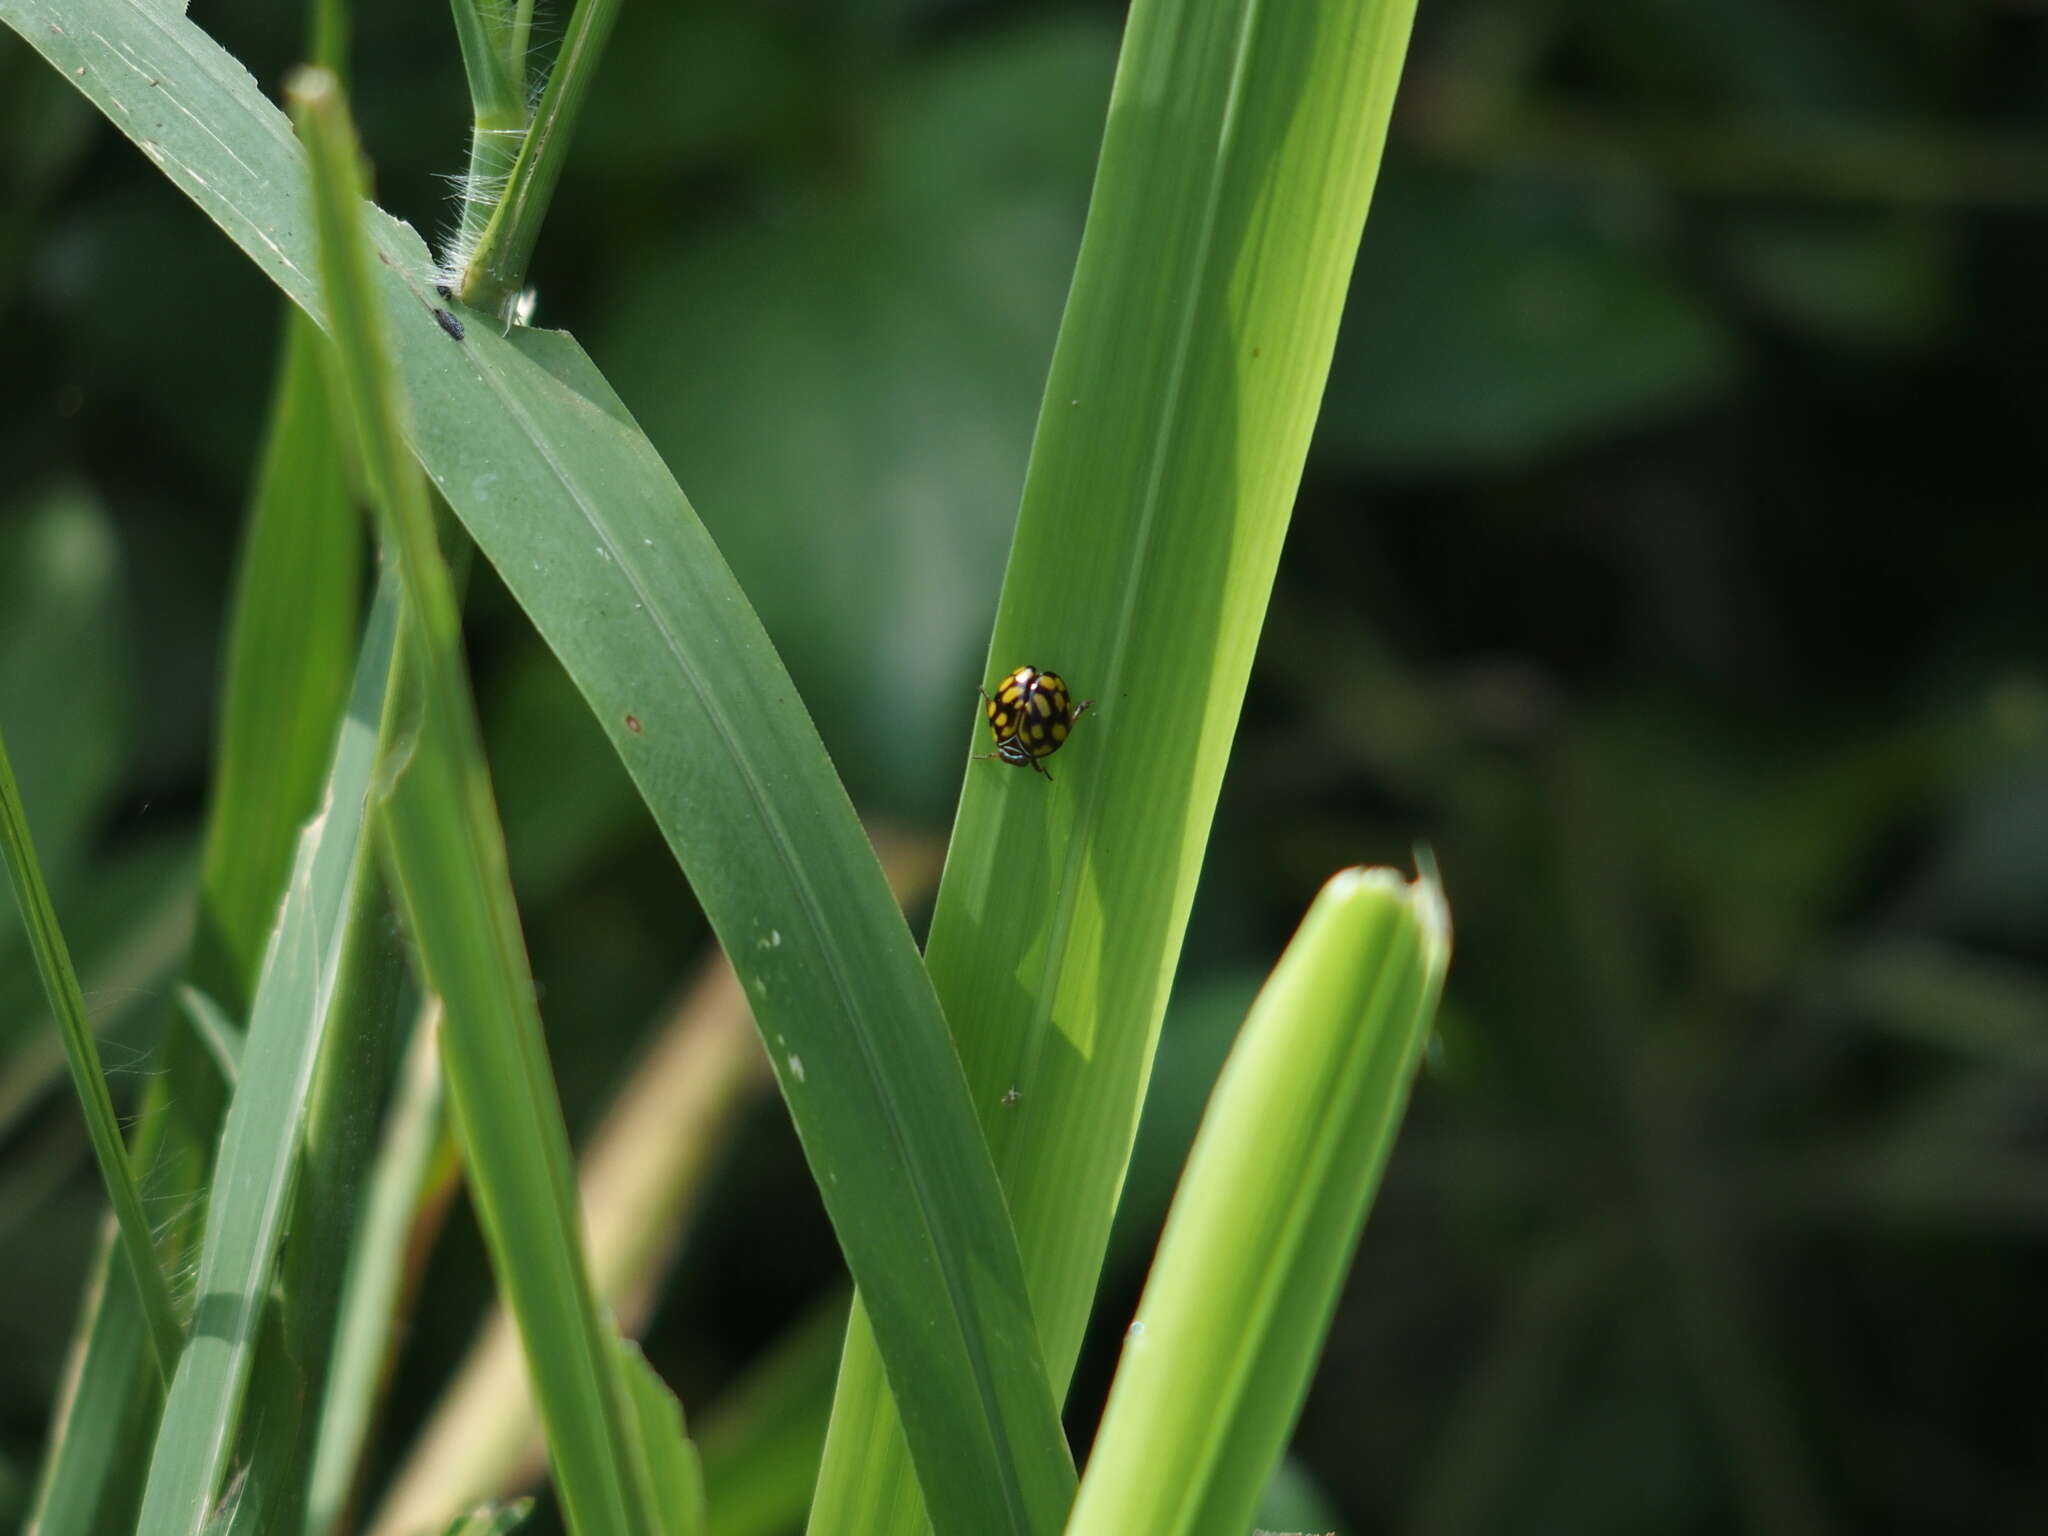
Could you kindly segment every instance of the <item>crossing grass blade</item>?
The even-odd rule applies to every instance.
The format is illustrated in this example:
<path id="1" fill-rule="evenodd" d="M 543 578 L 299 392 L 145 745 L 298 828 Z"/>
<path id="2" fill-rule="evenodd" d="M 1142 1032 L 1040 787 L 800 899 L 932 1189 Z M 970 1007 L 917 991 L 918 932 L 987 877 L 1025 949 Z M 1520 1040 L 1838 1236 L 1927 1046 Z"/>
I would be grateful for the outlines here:
<path id="1" fill-rule="evenodd" d="M 872 852 L 770 642 L 682 493 L 597 371 L 567 337 L 524 330 L 505 336 L 472 311 L 460 339 L 437 319 L 429 256 L 410 230 L 372 212 L 378 295 L 411 408 L 412 443 L 442 493 L 579 686 L 629 769 L 747 988 L 785 1098 L 877 1334 L 919 1471 L 953 1530 L 1048 1530 L 1062 1519 L 1074 1483 L 1001 1193 L 930 983 Z M 185 19 L 142 0 L 0 0 L 0 16 L 83 91 L 301 306 L 321 315 L 301 158 L 283 121 L 239 66 Z"/>
<path id="2" fill-rule="evenodd" d="M 235 1438 L 296 1166 L 312 1077 L 359 910 L 356 894 L 364 873 L 366 810 L 391 664 L 397 602 L 388 593 L 373 609 L 320 811 L 302 832 L 282 911 L 258 981 L 243 1051 L 238 1086 L 224 1125 L 199 1258 L 191 1336 L 166 1402 L 144 1496 L 141 1528 L 165 1536 L 203 1531 L 214 1516 Z"/>
<path id="3" fill-rule="evenodd" d="M 335 1358 L 344 1277 L 358 1240 L 358 1219 L 385 1099 L 405 1037 L 400 1023 L 415 1009 L 416 992 L 399 946 L 391 942 L 392 904 L 384 882 L 373 874 L 359 882 L 349 941 L 338 969 L 334 998 L 309 1094 L 300 1156 L 287 1221 L 288 1232 L 250 1380 L 245 1423 L 235 1460 L 248 1471 L 229 1536 L 303 1531 L 307 1522 L 309 1476 L 319 1432 L 319 1412 Z"/>
<path id="4" fill-rule="evenodd" d="M 192 990 L 245 1014 L 302 824 L 317 802 L 359 643 L 361 521 L 349 497 L 324 382 L 312 349 L 320 334 L 296 310 L 287 309 L 286 339 L 243 542 L 224 659 L 215 773 L 201 858 L 201 910 L 185 968 Z M 84 1315 L 76 1390 L 67 1396 L 55 1427 L 31 1522 L 41 1536 L 78 1536 L 133 1527 L 162 1392 L 144 1377 L 134 1304 L 123 1287 L 98 1287 Z M 160 1245 L 177 1262 L 196 1244 L 204 1187 L 227 1090 L 208 1039 L 172 1020 L 133 1135 L 134 1162 L 154 1170 L 148 1193 L 170 1215 Z"/>
<path id="5" fill-rule="evenodd" d="M 573 1532 L 652 1536 L 656 1528 L 646 1492 L 633 1477 L 612 1331 L 598 1309 L 582 1247 L 566 1130 L 554 1090 L 461 651 L 460 612 L 423 477 L 406 446 L 363 226 L 358 144 L 336 76 L 316 67 L 295 74 L 289 92 L 308 152 L 322 287 L 345 399 L 361 445 L 366 482 L 405 594 L 404 676 L 385 719 L 403 745 L 387 766 L 382 801 L 390 860 L 426 984 L 444 1004 L 443 1052 L 466 1168 L 497 1276 L 521 1329 L 567 1523 Z"/>
<path id="6" fill-rule="evenodd" d="M 1320 399 L 1405 49 L 1413 0 L 1138 0 L 1131 9 L 1082 246 L 1044 397 L 985 677 L 1024 663 L 1056 669 L 1093 708 L 1052 763 L 1055 783 L 997 763 L 969 763 L 926 954 L 958 1042 L 1018 1232 L 1053 1388 L 1063 1393 L 1080 1345 L 1269 592 Z M 921 1530 L 915 1485 L 889 1422 L 893 1410 L 857 1307 L 811 1524 L 821 1536 Z"/>
<path id="7" fill-rule="evenodd" d="M 1385 1165 L 1432 1023 L 1450 950 L 1449 918 L 1433 879 L 1410 885 L 1389 870 L 1349 870 L 1328 882 L 1254 1005 L 1205 1113 L 1123 1353 L 1067 1536 L 1186 1536 L 1248 1529 L 1300 1408 L 1367 1209 Z"/>

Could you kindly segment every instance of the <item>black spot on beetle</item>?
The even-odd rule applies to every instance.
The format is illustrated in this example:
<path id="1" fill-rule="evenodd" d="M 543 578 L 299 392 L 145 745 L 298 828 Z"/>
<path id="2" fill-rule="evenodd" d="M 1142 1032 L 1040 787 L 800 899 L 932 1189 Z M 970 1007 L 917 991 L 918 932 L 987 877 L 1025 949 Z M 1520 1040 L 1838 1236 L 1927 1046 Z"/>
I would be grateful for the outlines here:
<path id="1" fill-rule="evenodd" d="M 433 312 L 437 322 L 447 334 L 458 341 L 464 340 L 465 330 L 460 319 L 445 309 L 436 308 Z"/>

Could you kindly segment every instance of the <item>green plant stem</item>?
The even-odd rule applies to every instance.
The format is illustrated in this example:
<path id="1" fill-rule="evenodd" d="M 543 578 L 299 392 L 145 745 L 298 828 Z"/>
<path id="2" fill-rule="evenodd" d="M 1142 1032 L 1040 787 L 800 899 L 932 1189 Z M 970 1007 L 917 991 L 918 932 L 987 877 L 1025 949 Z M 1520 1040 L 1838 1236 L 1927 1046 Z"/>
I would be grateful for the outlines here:
<path id="1" fill-rule="evenodd" d="M 38 863 L 4 736 L 0 733 L 0 851 L 4 851 L 16 897 L 86 1121 L 86 1128 L 115 1214 L 120 1240 L 147 1323 L 147 1337 L 160 1376 L 167 1382 L 182 1350 L 183 1338 L 165 1276 L 157 1260 L 136 1179 L 127 1154 L 76 974 Z"/>
<path id="2" fill-rule="evenodd" d="M 346 77 L 350 34 L 348 9 L 342 0 L 311 0 L 309 22 L 310 62 L 332 70 L 339 77 Z"/>
<path id="3" fill-rule="evenodd" d="M 524 86 L 524 32 L 521 28 L 516 49 L 509 29 L 494 18 L 491 0 L 452 0 L 452 12 L 470 91 L 473 117 L 468 165 L 462 189 L 456 252 L 463 261 L 475 250 L 518 157 L 527 127 L 527 103 Z"/>
<path id="4" fill-rule="evenodd" d="M 617 17 L 621 0 L 579 0 L 550 74 L 540 106 L 526 134 L 504 191 L 469 260 L 460 284 L 461 299 L 466 303 L 508 319 L 525 280 L 525 275 L 568 154 L 575 124 L 594 80 L 604 48 Z"/>
<path id="5" fill-rule="evenodd" d="M 505 30 L 494 22 L 488 0 L 452 0 L 452 13 L 470 91 L 473 114 L 479 125 L 522 126 L 525 106 L 520 63 L 524 44 L 516 54 Z"/>

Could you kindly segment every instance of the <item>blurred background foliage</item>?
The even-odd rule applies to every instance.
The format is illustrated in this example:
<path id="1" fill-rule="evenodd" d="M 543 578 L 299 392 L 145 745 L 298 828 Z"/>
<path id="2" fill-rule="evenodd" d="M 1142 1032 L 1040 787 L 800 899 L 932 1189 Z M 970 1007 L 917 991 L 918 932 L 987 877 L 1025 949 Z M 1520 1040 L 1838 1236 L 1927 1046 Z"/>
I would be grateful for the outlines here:
<path id="1" fill-rule="evenodd" d="M 2048 378 L 2048 13 L 2026 0 L 1425 0 L 1383 178 L 1206 870 L 1071 1428 L 1084 1449 L 1184 1146 L 1245 1001 L 1328 871 L 1435 847 L 1460 925 L 1444 1023 L 1269 1516 L 1354 1531 L 2038 1530 L 2048 1517 L 2040 1279 L 2048 1259 Z M 947 825 L 1034 415 L 1082 217 L 1121 14 L 1091 0 L 771 0 L 771 4 L 627 8 L 535 268 L 541 321 L 576 331 L 669 459 L 769 624 L 864 814 L 940 835 Z M 280 328 L 275 295 L 191 207 L 10 36 L 0 55 L 0 711 L 118 1082 L 133 1102 L 184 939 L 228 582 Z M 707 938 L 685 887 L 582 705 L 486 572 L 472 588 L 473 654 L 536 971 L 571 1123 L 587 1125 Z M 24 1509 L 101 1203 L 11 911 L 0 930 L 0 1523 Z M 836 1253 L 777 1105 L 748 1118 L 653 1323 L 648 1350 L 694 1413 L 836 1281 Z M 357 4 L 357 102 L 385 204 L 428 231 L 445 226 L 467 106 L 451 26 L 436 8 Z M 470 1334 L 487 1282 L 474 1230 L 457 1221 L 436 1254 L 382 1443 L 395 1455 Z M 193 14 L 273 88 L 300 47 L 295 7 L 195 0 Z"/>

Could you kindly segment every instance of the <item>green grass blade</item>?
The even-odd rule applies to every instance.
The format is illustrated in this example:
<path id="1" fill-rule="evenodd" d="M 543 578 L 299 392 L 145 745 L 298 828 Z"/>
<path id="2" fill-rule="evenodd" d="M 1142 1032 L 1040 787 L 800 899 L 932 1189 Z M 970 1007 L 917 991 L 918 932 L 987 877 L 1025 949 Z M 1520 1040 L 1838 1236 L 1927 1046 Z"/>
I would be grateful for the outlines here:
<path id="1" fill-rule="evenodd" d="M 193 982 L 232 1018 L 243 1018 L 290 864 L 298 830 L 314 804 L 332 752 L 333 727 L 348 693 L 358 643 L 363 532 L 353 499 L 319 351 L 326 344 L 315 326 L 297 311 L 287 311 L 282 361 L 239 563 L 224 668 L 214 784 L 201 861 L 202 915 L 192 963 Z"/>
<path id="2" fill-rule="evenodd" d="M 629 1431 L 633 1452 L 649 1488 L 660 1536 L 702 1536 L 707 1527 L 703 1473 L 697 1450 L 686 1435 L 680 1402 L 638 1349 L 630 1341 L 620 1341 L 619 1350 L 622 1381 L 632 1409 Z"/>
<path id="3" fill-rule="evenodd" d="M 580 1146 L 579 1191 L 592 1274 L 600 1297 L 629 1335 L 644 1328 L 664 1276 L 741 1114 L 771 1085 L 744 996 L 722 953 L 716 953 L 651 1042 L 615 1100 Z M 543 1448 L 518 1336 L 505 1310 L 494 1308 L 389 1480 L 370 1532 L 405 1536 L 449 1507 L 462 1507 L 532 1482 Z"/>
<path id="4" fill-rule="evenodd" d="M 320 267 L 345 395 L 362 444 L 365 472 L 407 596 L 411 679 L 394 717 L 407 737 L 385 790 L 391 858 L 426 982 L 444 1004 L 443 1053 L 467 1169 L 499 1282 L 519 1322 L 568 1525 L 587 1536 L 653 1531 L 652 1515 L 630 1472 L 611 1332 L 598 1310 L 581 1244 L 567 1135 L 550 1074 L 476 720 L 460 656 L 460 613 L 425 484 L 406 444 L 363 230 L 359 149 L 336 78 L 328 71 L 304 70 L 289 88 L 309 154 Z"/>
<path id="5" fill-rule="evenodd" d="M 1254 1006 L 1208 1106 L 1125 1347 L 1068 1532 L 1070 1536 L 1185 1536 L 1248 1529 L 1297 1415 L 1364 1218 L 1386 1162 L 1432 1023 L 1450 948 L 1449 920 L 1439 889 L 1427 878 L 1411 887 L 1389 870 L 1351 870 L 1336 876 L 1319 896 Z"/>
<path id="6" fill-rule="evenodd" d="M 319 334 L 296 309 L 287 309 L 286 340 L 241 553 L 222 679 L 222 717 L 201 867 L 202 912 L 184 965 L 191 985 L 245 1013 L 303 821 L 315 808 L 357 648 L 361 528 L 346 488 L 327 390 L 312 350 Z M 162 1391 L 144 1384 L 137 1318 L 125 1287 L 102 1288 L 86 1314 L 78 1390 L 67 1398 L 54 1430 L 34 1518 L 43 1536 L 132 1530 Z M 181 1263 L 195 1242 L 227 1088 L 198 1033 L 172 1022 L 133 1138 L 136 1165 L 153 1169 L 148 1193 L 173 1215 L 160 1232 L 160 1248 Z M 107 1437 L 115 1424 L 127 1427 L 118 1442 Z"/>
<path id="7" fill-rule="evenodd" d="M 227 1087 L 232 1090 L 238 1080 L 244 1039 L 243 1031 L 208 994 L 188 984 L 180 984 L 176 990 L 176 1000 L 186 1019 L 215 1062 Z"/>
<path id="8" fill-rule="evenodd" d="M 323 809 L 303 832 L 278 924 L 258 982 L 242 1058 L 240 1084 L 226 1116 L 199 1261 L 192 1338 L 173 1382 L 151 1463 L 141 1525 L 155 1536 L 204 1530 L 211 1519 L 235 1436 L 296 1165 L 310 1087 L 329 1015 L 363 864 L 365 815 L 392 656 L 396 602 L 382 597 L 374 608 L 328 778 Z"/>
<path id="9" fill-rule="evenodd" d="M 344 1281 L 357 1240 L 358 1216 L 387 1093 L 405 1037 L 400 1023 L 416 1011 L 416 991 L 402 952 L 389 938 L 394 914 L 384 881 L 365 877 L 357 886 L 330 1012 L 307 1104 L 303 1141 L 278 1274 L 248 1389 L 244 1433 L 235 1458 L 248 1470 L 232 1533 L 301 1532 L 305 1529 L 309 1475 L 320 1426 L 318 1412 L 333 1364 Z"/>
<path id="10" fill-rule="evenodd" d="M 147 1325 L 146 1337 L 160 1374 L 168 1380 L 183 1347 L 183 1337 L 151 1236 L 140 1193 L 105 1078 L 91 1024 L 61 929 L 39 866 L 4 737 L 0 733 L 0 854 L 4 854 L 17 902 L 81 1104 L 87 1131 L 114 1212 L 125 1261 Z"/>
<path id="11" fill-rule="evenodd" d="M 1042 1368 L 1013 1233 L 935 996 L 878 865 L 771 644 L 685 498 L 617 398 L 568 337 L 472 325 L 460 341 L 435 322 L 430 259 L 410 230 L 373 215 L 380 295 L 412 410 L 413 443 L 433 479 L 578 685 L 628 766 L 742 978 L 850 1267 L 865 1291 L 922 1475 L 944 1491 L 933 1503 L 973 1533 L 1057 1523 L 1071 1494 L 1072 1471 Z M 188 23 L 129 0 L 0 0 L 3 18 L 76 84 L 301 305 L 318 313 L 302 166 L 286 127 L 241 68 Z M 143 107 L 126 84 L 141 71 L 157 83 Z"/>
<path id="12" fill-rule="evenodd" d="M 438 1008 L 422 1009 L 372 1172 L 356 1243 L 349 1254 L 331 1371 L 326 1384 L 308 1490 L 307 1536 L 330 1536 L 343 1522 L 369 1439 L 374 1412 L 393 1351 L 404 1271 L 417 1217 L 441 1157 L 446 1135 L 445 1095 L 438 1054 Z"/>
<path id="13" fill-rule="evenodd" d="M 532 1511 L 534 1502 L 530 1497 L 489 1503 L 455 1520 L 445 1527 L 442 1536 L 508 1536 L 523 1524 Z"/>
<path id="14" fill-rule="evenodd" d="M 54 1444 L 45 1464 L 27 1529 L 39 1536 L 125 1536 L 132 1531 L 141 1488 L 132 1468 L 137 1457 L 144 1454 L 164 1394 L 150 1365 L 146 1325 L 132 1286 L 119 1269 L 118 1241 L 110 1230 L 96 1257 L 83 1314 L 88 1321 L 78 1341 L 69 1384 L 53 1430 Z"/>
<path id="15" fill-rule="evenodd" d="M 1043 402 L 989 660 L 990 678 L 1022 662 L 1056 669 L 1095 706 L 1051 765 L 1055 784 L 997 763 L 970 763 L 927 949 L 928 965 L 949 1019 L 974 1022 L 959 1042 L 970 1085 L 1001 1172 L 1055 1389 L 1063 1391 L 1079 1348 L 1268 595 L 1316 415 L 1405 48 L 1413 0 L 1141 0 L 1132 7 L 1083 243 Z M 884 1426 L 891 1407 L 857 1310 L 811 1527 L 821 1533 L 918 1530 L 913 1487 Z"/>

